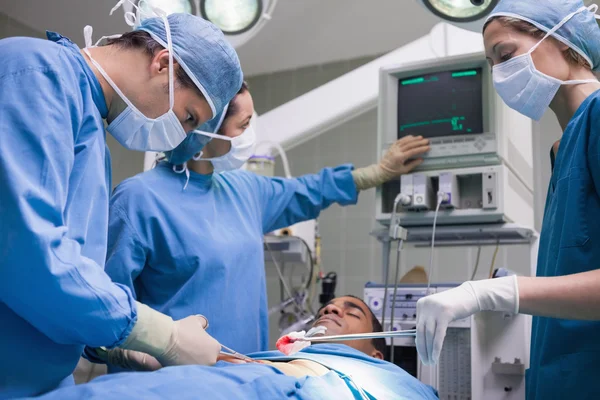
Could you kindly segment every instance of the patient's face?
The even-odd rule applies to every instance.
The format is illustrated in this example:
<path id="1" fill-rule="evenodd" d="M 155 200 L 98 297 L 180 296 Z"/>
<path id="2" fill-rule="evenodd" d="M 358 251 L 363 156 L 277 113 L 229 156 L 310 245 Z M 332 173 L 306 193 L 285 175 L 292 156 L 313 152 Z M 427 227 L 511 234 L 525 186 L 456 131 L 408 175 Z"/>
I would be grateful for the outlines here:
<path id="1" fill-rule="evenodd" d="M 373 332 L 372 317 L 371 311 L 365 303 L 358 299 L 344 296 L 336 298 L 319 310 L 318 318 L 313 326 L 323 326 L 327 328 L 325 335 L 368 333 Z M 345 341 L 342 343 L 377 358 L 382 358 L 381 353 L 374 348 L 371 340 L 358 340 L 354 341 Z"/>

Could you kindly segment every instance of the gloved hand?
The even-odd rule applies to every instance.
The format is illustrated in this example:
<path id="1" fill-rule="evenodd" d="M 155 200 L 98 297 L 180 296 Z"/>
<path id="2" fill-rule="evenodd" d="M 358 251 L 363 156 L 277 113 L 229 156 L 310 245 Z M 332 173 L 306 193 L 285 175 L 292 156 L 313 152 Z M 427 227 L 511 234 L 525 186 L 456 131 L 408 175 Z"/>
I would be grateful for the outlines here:
<path id="1" fill-rule="evenodd" d="M 447 328 L 450 322 L 468 317 L 480 311 L 500 311 L 518 313 L 519 307 L 519 299 L 517 277 L 513 275 L 500 278 L 466 282 L 456 288 L 448 290 L 422 298 L 417 303 L 416 347 L 423 363 L 427 365 L 438 363 Z"/>
<path id="2" fill-rule="evenodd" d="M 203 316 L 195 315 L 174 322 L 170 317 L 152 309 L 145 305 L 137 302 L 138 319 L 131 333 L 120 347 L 126 349 L 146 353 L 156 358 L 162 366 L 194 364 L 209 365 L 215 364 L 221 348 L 220 344 L 205 331 L 208 321 Z"/>
<path id="3" fill-rule="evenodd" d="M 355 169 L 352 173 L 354 180 L 358 190 L 363 190 L 380 185 L 385 182 L 409 172 L 422 163 L 422 159 L 407 160 L 429 151 L 429 140 L 422 137 L 406 136 L 393 144 L 387 151 L 379 163 L 367 167 Z"/>
<path id="4" fill-rule="evenodd" d="M 135 371 L 154 371 L 162 368 L 162 366 L 157 359 L 145 353 L 118 348 L 107 350 L 105 362 L 108 364 Z"/>
<path id="5" fill-rule="evenodd" d="M 212 365 L 216 363 L 221 350 L 221 344 L 206 332 L 207 320 L 203 316 L 195 315 L 175 322 L 175 328 L 170 345 L 163 354 L 157 357 L 161 364 L 165 366 L 174 365 L 184 365 L 193 364 Z"/>

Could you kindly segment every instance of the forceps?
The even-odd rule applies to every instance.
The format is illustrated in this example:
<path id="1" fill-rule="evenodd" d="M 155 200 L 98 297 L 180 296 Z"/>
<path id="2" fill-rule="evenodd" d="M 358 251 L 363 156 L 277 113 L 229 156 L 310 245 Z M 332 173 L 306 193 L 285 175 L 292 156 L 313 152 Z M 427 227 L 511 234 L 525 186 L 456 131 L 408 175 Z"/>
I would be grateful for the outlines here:
<path id="1" fill-rule="evenodd" d="M 316 336 L 300 338 L 295 340 L 302 341 L 309 341 L 315 343 L 324 342 L 369 339 L 393 337 L 416 337 L 416 332 L 415 328 L 410 330 L 391 331 L 383 332 L 364 333 L 356 334 L 333 335 L 327 336 Z"/>
<path id="2" fill-rule="evenodd" d="M 254 362 L 254 360 L 253 359 L 233 350 L 230 348 L 221 344 L 222 349 L 220 352 L 220 354 L 233 357 L 247 362 Z"/>

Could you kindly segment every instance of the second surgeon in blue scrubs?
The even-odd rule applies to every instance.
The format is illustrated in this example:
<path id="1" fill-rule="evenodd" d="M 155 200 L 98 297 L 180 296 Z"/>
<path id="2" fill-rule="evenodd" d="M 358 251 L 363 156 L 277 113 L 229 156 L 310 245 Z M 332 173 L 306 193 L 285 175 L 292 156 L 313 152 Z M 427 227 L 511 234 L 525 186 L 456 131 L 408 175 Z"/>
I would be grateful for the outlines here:
<path id="1" fill-rule="evenodd" d="M 128 286 L 139 301 L 176 319 L 193 314 L 204 314 L 210 322 L 208 332 L 223 344 L 243 353 L 267 350 L 268 343 L 268 322 L 263 249 L 263 237 L 265 233 L 303 221 L 316 218 L 320 212 L 335 202 L 343 205 L 356 204 L 360 190 L 371 188 L 411 170 L 422 161 L 414 158 L 429 150 L 428 140 L 418 137 L 406 137 L 392 145 L 379 164 L 357 169 L 348 164 L 322 170 L 318 173 L 293 179 L 263 177 L 239 169 L 253 152 L 254 136 L 250 122 L 254 109 L 251 95 L 245 84 L 227 109 L 223 118 L 216 118 L 202 127 L 207 133 L 190 136 L 154 169 L 126 180 L 117 187 L 111 200 L 108 256 L 105 270 L 114 281 Z M 210 137 L 211 133 L 221 138 L 234 138 L 230 143 Z"/>

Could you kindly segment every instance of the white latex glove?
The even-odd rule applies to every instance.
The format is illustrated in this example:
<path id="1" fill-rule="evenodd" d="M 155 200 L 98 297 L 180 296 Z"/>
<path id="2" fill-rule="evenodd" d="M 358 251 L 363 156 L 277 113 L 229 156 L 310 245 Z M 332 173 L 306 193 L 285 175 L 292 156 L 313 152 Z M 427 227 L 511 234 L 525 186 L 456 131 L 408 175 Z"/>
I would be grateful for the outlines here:
<path id="1" fill-rule="evenodd" d="M 374 164 L 367 167 L 355 169 L 352 173 L 354 180 L 358 190 L 363 190 L 378 186 L 390 180 L 398 177 L 409 172 L 422 163 L 422 159 L 412 159 L 430 150 L 429 140 L 421 137 L 406 136 L 392 144 L 378 164 Z"/>
<path id="2" fill-rule="evenodd" d="M 480 311 L 498 311 L 518 313 L 519 303 L 517 276 L 509 276 L 500 278 L 466 282 L 456 288 L 448 290 L 422 298 L 417 303 L 416 347 L 423 363 L 427 365 L 438 363 L 447 328 L 450 322 L 468 317 Z"/>
<path id="3" fill-rule="evenodd" d="M 205 331 L 206 321 L 206 317 L 195 315 L 175 322 L 175 328 L 170 345 L 164 353 L 157 357 L 160 363 L 165 366 L 176 365 L 187 365 L 191 364 L 212 365 L 216 363 L 221 350 L 221 344 Z"/>
<path id="4" fill-rule="evenodd" d="M 204 331 L 209 322 L 202 316 L 198 315 L 190 316 L 181 320 L 174 321 L 169 317 L 138 302 L 138 319 L 131 333 L 120 348 L 146 353 L 156 358 L 162 366 L 195 364 L 210 365 L 215 364 L 221 348 L 221 344 Z"/>

